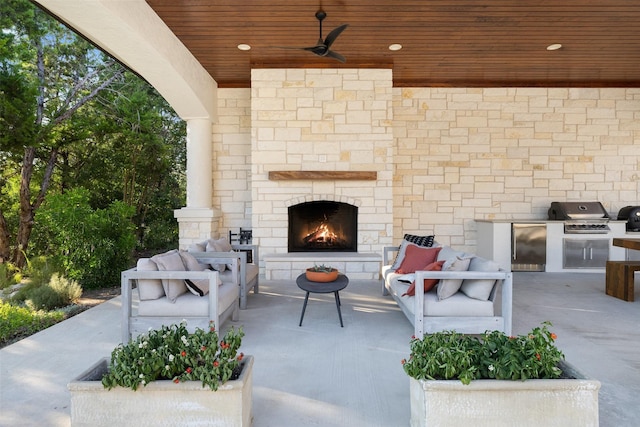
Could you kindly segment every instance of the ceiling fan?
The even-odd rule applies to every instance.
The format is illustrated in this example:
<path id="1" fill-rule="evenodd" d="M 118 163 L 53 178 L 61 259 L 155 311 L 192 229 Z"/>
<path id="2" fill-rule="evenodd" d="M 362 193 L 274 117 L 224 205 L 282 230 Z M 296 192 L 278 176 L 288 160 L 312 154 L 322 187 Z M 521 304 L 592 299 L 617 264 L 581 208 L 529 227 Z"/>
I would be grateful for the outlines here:
<path id="1" fill-rule="evenodd" d="M 309 51 L 318 56 L 323 57 L 329 57 L 337 60 L 345 64 L 346 60 L 345 57 L 338 53 L 330 50 L 330 48 L 337 38 L 350 24 L 344 24 L 332 30 L 323 41 L 322 35 L 322 22 L 327 16 L 323 10 L 318 10 L 315 15 L 319 22 L 319 39 L 316 45 L 308 47 L 284 47 L 288 49 L 297 49 Z"/>

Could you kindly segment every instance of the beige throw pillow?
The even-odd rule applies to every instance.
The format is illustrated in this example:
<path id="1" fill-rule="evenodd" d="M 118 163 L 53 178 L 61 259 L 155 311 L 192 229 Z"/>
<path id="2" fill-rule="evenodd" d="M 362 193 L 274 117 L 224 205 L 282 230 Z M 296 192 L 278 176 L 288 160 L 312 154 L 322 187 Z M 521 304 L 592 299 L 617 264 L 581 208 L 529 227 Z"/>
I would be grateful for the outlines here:
<path id="1" fill-rule="evenodd" d="M 154 256 L 150 259 L 157 264 L 159 271 L 185 271 L 185 267 L 182 261 L 182 258 L 177 250 L 173 250 L 166 253 Z M 166 296 L 170 302 L 175 303 L 177 297 L 187 292 L 187 288 L 184 281 L 180 279 L 163 279 L 162 283 Z"/>
<path id="2" fill-rule="evenodd" d="M 157 279 L 137 279 L 136 281 L 140 300 L 154 300 L 165 296 L 165 292 L 161 280 Z M 137 271 L 158 271 L 158 268 L 155 262 L 148 258 L 140 258 L 137 263 Z"/>

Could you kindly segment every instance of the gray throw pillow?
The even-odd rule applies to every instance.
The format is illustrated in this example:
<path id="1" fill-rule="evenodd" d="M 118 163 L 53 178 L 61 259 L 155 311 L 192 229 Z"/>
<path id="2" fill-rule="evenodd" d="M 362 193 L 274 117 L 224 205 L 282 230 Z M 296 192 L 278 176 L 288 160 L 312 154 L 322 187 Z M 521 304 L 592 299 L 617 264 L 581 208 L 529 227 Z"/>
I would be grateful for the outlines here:
<path id="1" fill-rule="evenodd" d="M 465 279 L 462 284 L 460 290 L 467 296 L 476 299 L 486 301 L 488 300 L 495 284 L 495 280 L 491 279 Z M 499 264 L 494 261 L 479 257 L 472 258 L 468 269 L 469 271 L 488 272 L 497 272 L 500 268 Z"/>
<path id="2" fill-rule="evenodd" d="M 437 295 L 439 300 L 443 300 L 452 296 L 460 290 L 463 279 L 441 279 L 437 286 Z M 467 271 L 471 260 L 471 257 L 460 258 L 462 257 L 457 257 L 451 260 L 447 260 L 443 266 L 442 271 Z"/>

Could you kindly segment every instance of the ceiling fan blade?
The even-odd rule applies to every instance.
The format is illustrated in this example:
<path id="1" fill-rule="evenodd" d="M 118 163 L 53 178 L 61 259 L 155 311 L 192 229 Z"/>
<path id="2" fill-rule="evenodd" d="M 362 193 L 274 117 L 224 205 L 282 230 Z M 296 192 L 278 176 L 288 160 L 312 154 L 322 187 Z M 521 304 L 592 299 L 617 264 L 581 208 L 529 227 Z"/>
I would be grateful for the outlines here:
<path id="1" fill-rule="evenodd" d="M 329 50 L 328 50 L 325 56 L 330 57 L 339 61 L 343 63 L 346 63 L 346 58 L 340 54 L 336 52 Z"/>
<path id="2" fill-rule="evenodd" d="M 331 31 L 327 36 L 324 42 L 328 49 L 329 48 L 337 38 L 349 25 L 350 24 L 344 24 L 340 26 Z"/>

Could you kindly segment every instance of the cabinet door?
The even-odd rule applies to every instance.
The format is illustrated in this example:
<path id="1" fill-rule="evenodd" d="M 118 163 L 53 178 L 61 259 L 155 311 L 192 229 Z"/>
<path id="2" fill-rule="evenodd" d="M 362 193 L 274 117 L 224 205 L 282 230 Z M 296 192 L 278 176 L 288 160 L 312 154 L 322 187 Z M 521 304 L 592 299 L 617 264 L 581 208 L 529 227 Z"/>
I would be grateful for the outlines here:
<path id="1" fill-rule="evenodd" d="M 609 239 L 573 239 L 565 238 L 563 241 L 563 268 L 605 268 L 609 253 Z"/>

